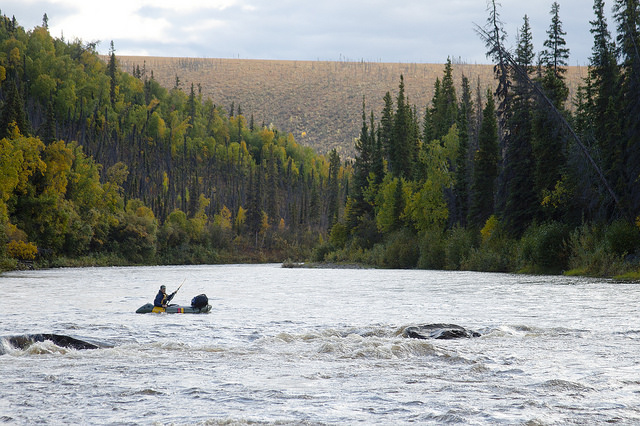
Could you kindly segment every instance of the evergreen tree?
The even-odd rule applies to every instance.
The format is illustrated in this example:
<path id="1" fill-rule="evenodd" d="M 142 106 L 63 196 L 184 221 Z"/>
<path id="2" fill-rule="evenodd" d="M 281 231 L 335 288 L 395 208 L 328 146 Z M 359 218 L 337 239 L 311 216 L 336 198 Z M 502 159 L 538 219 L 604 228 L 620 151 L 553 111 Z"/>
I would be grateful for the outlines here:
<path id="1" fill-rule="evenodd" d="M 455 180 L 453 192 L 455 199 L 455 207 L 450 213 L 452 223 L 462 226 L 466 225 L 468 210 L 470 186 L 470 177 L 468 164 L 470 160 L 469 152 L 469 141 L 472 135 L 471 124 L 473 117 L 474 109 L 471 91 L 468 78 L 462 75 L 462 91 L 461 100 L 458 109 L 458 116 L 457 120 L 459 136 L 459 145 L 455 168 Z"/>
<path id="2" fill-rule="evenodd" d="M 494 211 L 494 205 L 496 185 L 496 181 L 498 174 L 499 151 L 495 104 L 493 96 L 490 90 L 487 90 L 487 99 L 485 107 L 483 111 L 483 118 L 479 134 L 479 145 L 474 160 L 474 170 L 471 200 L 469 212 L 469 224 L 474 227 L 481 228 Z"/>
<path id="3" fill-rule="evenodd" d="M 440 103 L 439 100 L 441 96 L 441 85 L 439 77 L 437 77 L 434 86 L 434 95 L 431 102 L 431 106 L 427 105 L 423 122 L 423 129 L 422 138 L 424 143 L 428 143 L 435 139 L 434 136 L 436 131 L 433 127 L 433 117 L 435 114 L 435 105 Z"/>
<path id="4" fill-rule="evenodd" d="M 32 132 L 24 108 L 24 103 L 17 87 L 15 80 L 12 79 L 8 84 L 8 89 L 6 95 L 6 99 L 0 114 L 0 139 L 7 137 L 13 125 L 15 124 L 22 135 L 27 136 Z"/>
<path id="5" fill-rule="evenodd" d="M 453 72 L 451 60 L 452 59 L 448 58 L 445 67 L 443 78 L 438 91 L 436 88 L 436 95 L 433 100 L 433 110 L 431 114 L 431 126 L 432 132 L 429 139 L 424 141 L 427 142 L 436 139 L 440 140 L 446 135 L 453 124 L 456 123 L 458 116 L 458 103 L 455 88 L 453 81 Z"/>
<path id="6" fill-rule="evenodd" d="M 356 156 L 353 167 L 353 185 L 351 189 L 351 206 L 348 219 L 348 226 L 353 229 L 357 227 L 368 214 L 372 212 L 372 206 L 365 198 L 365 194 L 369 184 L 369 174 L 371 173 L 372 159 L 373 154 L 372 150 L 374 142 L 370 140 L 371 136 L 367 122 L 365 108 L 366 108 L 364 96 L 363 98 L 362 125 L 360 135 L 355 144 Z"/>
<path id="7" fill-rule="evenodd" d="M 261 198 L 262 190 L 262 176 L 261 167 L 256 167 L 253 173 L 250 174 L 249 185 L 249 189 L 247 201 L 247 211 L 246 224 L 249 235 L 254 239 L 256 248 L 258 245 L 258 235 L 262 226 L 262 202 Z"/>
<path id="8" fill-rule="evenodd" d="M 339 182 L 340 160 L 339 154 L 335 148 L 329 153 L 329 166 L 328 189 L 328 198 L 327 196 L 329 227 L 331 228 L 339 219 Z"/>
<path id="9" fill-rule="evenodd" d="M 594 6 L 595 20 L 591 21 L 591 32 L 594 37 L 594 43 L 590 60 L 588 84 L 585 89 L 589 95 L 586 101 L 586 126 L 588 130 L 583 128 L 583 133 L 594 138 L 600 153 L 603 172 L 617 194 L 625 193 L 624 170 L 624 154 L 625 150 L 621 128 L 622 124 L 620 116 L 621 111 L 619 86 L 621 78 L 616 55 L 616 47 L 611 37 L 606 20 L 603 0 L 594 0 Z M 610 215 L 613 211 L 613 204 L 611 200 L 606 210 Z"/>
<path id="10" fill-rule="evenodd" d="M 380 135 L 380 130 L 375 128 L 375 121 L 373 111 L 371 111 L 370 118 L 370 136 L 369 138 L 372 144 L 372 148 L 371 171 L 374 176 L 374 184 L 378 187 L 382 183 L 385 174 L 384 165 L 384 161 L 382 143 Z"/>
<path id="11" fill-rule="evenodd" d="M 195 123 L 196 115 L 196 100 L 194 84 L 192 82 L 191 84 L 190 92 L 188 100 L 188 106 L 189 122 L 191 126 L 191 129 L 193 129 Z"/>
<path id="12" fill-rule="evenodd" d="M 568 64 L 569 50 L 566 46 L 566 42 L 564 39 L 565 33 L 562 28 L 562 23 L 559 16 L 559 3 L 553 2 L 551 9 L 552 21 L 547 33 L 548 38 L 544 43 L 546 49 L 542 51 L 541 56 L 542 62 L 557 75 L 565 73 Z"/>
<path id="13" fill-rule="evenodd" d="M 621 127 L 624 146 L 626 191 L 622 201 L 625 208 L 629 210 L 634 218 L 640 211 L 640 186 L 637 181 L 640 176 L 640 0 L 615 0 L 614 5 L 614 16 L 618 25 L 618 36 L 617 40 L 620 51 L 622 63 L 622 83 L 621 97 L 623 122 Z"/>
<path id="14" fill-rule="evenodd" d="M 389 92 L 386 93 L 383 99 L 384 103 L 384 108 L 383 108 L 380 122 L 379 137 L 384 159 L 387 163 L 390 170 L 391 168 L 391 158 L 393 134 L 393 124 L 394 120 L 393 101 Z"/>
<path id="15" fill-rule="evenodd" d="M 418 159 L 420 147 L 420 129 L 417 108 L 414 104 L 413 108 L 409 108 L 410 124 L 409 130 L 407 151 L 409 155 L 409 167 L 411 167 L 409 177 L 414 180 L 418 180 L 420 176 L 420 167 Z"/>
<path id="16" fill-rule="evenodd" d="M 280 206 L 278 189 L 279 175 L 279 168 L 274 154 L 273 145 L 269 146 L 269 153 L 265 161 L 263 161 L 265 174 L 264 180 L 266 184 L 266 188 L 263 188 L 263 192 L 265 193 L 266 211 L 269 220 L 271 224 L 276 225 L 279 221 L 279 206 Z"/>
<path id="17" fill-rule="evenodd" d="M 532 133 L 533 95 L 530 85 L 525 76 L 513 71 L 513 86 L 512 112 L 505 126 L 504 139 L 505 151 L 503 163 L 503 170 L 505 189 L 505 200 L 502 216 L 506 228 L 516 237 L 520 237 L 536 215 L 538 203 L 533 187 L 534 177 L 534 162 L 532 148 Z M 524 15 L 524 24 L 518 34 L 518 43 L 516 51 L 516 64 L 528 73 L 533 72 L 533 61 L 535 57 L 528 17 Z"/>
<path id="18" fill-rule="evenodd" d="M 494 74 L 498 83 L 495 93 L 495 97 L 500 103 L 496 110 L 501 122 L 508 120 L 508 115 L 510 108 L 510 85 L 511 85 L 508 59 L 503 46 L 506 39 L 506 33 L 498 9 L 499 4 L 494 0 L 488 0 L 488 7 L 489 17 L 488 17 L 484 28 L 477 28 L 478 33 L 484 38 L 487 49 L 486 57 L 492 57 L 495 63 L 494 68 Z"/>
<path id="19" fill-rule="evenodd" d="M 115 50 L 113 40 L 112 40 L 110 44 L 109 57 L 109 65 L 108 63 L 107 73 L 110 79 L 110 99 L 112 107 L 115 108 L 116 99 L 117 77 L 117 63 L 115 54 Z"/>
<path id="20" fill-rule="evenodd" d="M 410 106 L 407 103 L 404 90 L 404 79 L 402 74 L 400 78 L 399 90 L 396 103 L 396 113 L 394 118 L 393 127 L 392 147 L 390 154 L 390 169 L 394 176 L 408 178 L 412 177 L 413 171 L 413 157 L 414 153 L 412 150 L 412 114 Z"/>
<path id="21" fill-rule="evenodd" d="M 554 191 L 561 178 L 567 159 L 567 153 L 565 147 L 566 134 L 558 124 L 554 111 L 550 110 L 548 106 L 541 102 L 534 113 L 533 136 L 532 148 L 535 159 L 535 176 L 534 187 L 540 202 L 550 193 Z M 543 51 L 541 56 L 545 66 L 541 80 L 542 89 L 557 109 L 566 115 L 564 107 L 569 92 L 565 82 L 564 74 L 569 52 L 563 37 L 565 33 L 562 29 L 562 24 L 559 18 L 559 4 L 554 2 L 551 10 L 552 20 L 549 30 L 547 31 L 548 37 L 544 44 L 548 50 Z"/>
<path id="22" fill-rule="evenodd" d="M 42 137 L 42 141 L 47 145 L 48 145 L 56 140 L 56 123 L 54 109 L 53 104 L 50 100 L 47 105 L 46 120 L 44 124 L 44 128 Z"/>
<path id="23" fill-rule="evenodd" d="M 373 145 L 370 139 L 370 134 L 365 110 L 366 106 L 364 97 L 363 96 L 362 110 L 362 125 L 360 135 L 355 144 L 356 156 L 354 167 L 354 198 L 359 201 L 364 201 L 364 190 L 367 188 L 369 175 L 371 171 L 372 157 L 373 154 L 372 149 Z"/>

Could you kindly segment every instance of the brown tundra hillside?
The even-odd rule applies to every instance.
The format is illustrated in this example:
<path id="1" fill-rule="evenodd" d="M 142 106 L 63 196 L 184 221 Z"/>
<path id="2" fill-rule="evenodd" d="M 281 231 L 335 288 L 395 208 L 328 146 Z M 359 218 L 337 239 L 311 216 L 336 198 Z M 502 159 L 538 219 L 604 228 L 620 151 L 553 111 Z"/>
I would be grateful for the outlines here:
<path id="1" fill-rule="evenodd" d="M 132 72 L 136 66 L 146 70 L 148 77 L 152 70 L 156 81 L 168 88 L 174 88 L 177 76 L 184 91 L 188 93 L 192 82 L 196 88 L 200 85 L 204 99 L 209 98 L 229 111 L 232 103 L 248 120 L 253 114 L 255 125 L 272 124 L 281 131 L 292 133 L 299 143 L 310 146 L 320 153 L 326 153 L 335 147 L 343 159 L 354 155 L 354 139 L 358 136 L 361 126 L 363 96 L 365 97 L 367 118 L 372 110 L 377 121 L 383 108 L 383 97 L 388 90 L 395 100 L 401 75 L 404 76 L 406 94 L 411 105 L 415 105 L 421 118 L 432 99 L 436 78 L 442 79 L 445 64 L 299 61 L 119 56 L 118 60 L 122 71 Z M 458 96 L 463 75 L 469 78 L 474 96 L 479 82 L 482 93 L 495 84 L 491 65 L 475 65 L 454 63 L 453 67 Z M 587 67 L 570 67 L 567 76 L 571 99 L 587 73 Z"/>

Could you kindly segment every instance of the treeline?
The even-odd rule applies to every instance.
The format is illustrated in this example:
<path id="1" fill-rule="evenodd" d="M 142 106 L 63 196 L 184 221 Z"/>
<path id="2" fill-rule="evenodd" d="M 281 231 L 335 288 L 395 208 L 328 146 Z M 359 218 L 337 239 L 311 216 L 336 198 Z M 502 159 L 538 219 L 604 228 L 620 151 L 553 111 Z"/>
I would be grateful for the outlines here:
<path id="1" fill-rule="evenodd" d="M 16 267 L 17 263 L 35 261 L 47 265 L 75 263 L 177 263 L 259 261 L 303 258 L 322 237 L 344 200 L 350 174 L 334 151 L 327 158 L 297 144 L 293 137 L 245 118 L 239 106 L 228 111 L 201 96 L 201 88 L 192 86 L 183 92 L 178 76 L 174 87 L 168 91 L 154 80 L 152 71 L 137 67 L 132 75 L 120 70 L 112 42 L 107 64 L 98 57 L 95 44 L 50 37 L 46 14 L 42 25 L 26 32 L 12 17 L 0 16 L 0 242 L 0 258 L 5 268 Z"/>
<path id="2" fill-rule="evenodd" d="M 558 3 L 551 4 L 551 20 L 542 51 L 536 52 L 526 14 L 512 50 L 505 47 L 506 37 L 495 0 L 490 2 L 488 24 L 476 30 L 486 43 L 489 55 L 494 61 L 498 87 L 494 93 L 462 77 L 462 92 L 458 97 L 452 79 L 452 64 L 449 60 L 441 79 L 436 80 L 434 98 L 421 118 L 405 95 L 402 76 L 396 96 L 386 93 L 385 106 L 376 121 L 373 111 L 368 117 L 363 100 L 362 128 L 356 147 L 353 184 L 342 219 L 332 227 L 329 241 L 315 252 L 316 259 L 363 262 L 388 267 L 406 267 L 542 272 L 572 271 L 582 274 L 614 275 L 637 270 L 640 245 L 640 53 L 640 6 L 638 0 L 616 0 L 613 9 L 618 32 L 614 39 L 607 27 L 603 0 L 594 0 L 592 25 L 593 47 L 588 76 L 575 99 L 571 100 L 564 76 L 569 56 Z"/>

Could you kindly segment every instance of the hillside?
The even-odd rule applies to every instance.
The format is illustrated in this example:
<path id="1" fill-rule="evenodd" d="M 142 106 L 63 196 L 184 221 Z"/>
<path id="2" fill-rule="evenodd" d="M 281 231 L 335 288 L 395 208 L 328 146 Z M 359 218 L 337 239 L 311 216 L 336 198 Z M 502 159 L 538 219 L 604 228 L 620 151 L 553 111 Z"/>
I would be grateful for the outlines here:
<path id="1" fill-rule="evenodd" d="M 252 113 L 256 124 L 274 124 L 279 130 L 292 133 L 298 142 L 325 153 L 335 147 L 342 157 L 353 155 L 353 141 L 361 128 L 362 98 L 366 98 L 367 116 L 372 109 L 377 118 L 383 107 L 383 97 L 388 90 L 395 98 L 401 73 L 404 77 L 406 92 L 411 104 L 416 105 L 420 116 L 431 101 L 436 78 L 442 78 L 444 64 L 299 61 L 290 61 L 118 56 L 121 70 L 130 72 L 137 66 L 153 73 L 156 80 L 167 88 L 174 87 L 178 75 L 183 90 L 188 91 L 191 83 L 202 88 L 202 95 L 229 110 L 232 104 L 240 108 L 248 120 Z M 462 74 L 468 77 L 474 91 L 479 77 L 482 90 L 494 83 L 492 65 L 454 64 L 454 79 L 459 89 Z M 587 72 L 586 67 L 571 67 L 566 75 L 572 97 Z"/>

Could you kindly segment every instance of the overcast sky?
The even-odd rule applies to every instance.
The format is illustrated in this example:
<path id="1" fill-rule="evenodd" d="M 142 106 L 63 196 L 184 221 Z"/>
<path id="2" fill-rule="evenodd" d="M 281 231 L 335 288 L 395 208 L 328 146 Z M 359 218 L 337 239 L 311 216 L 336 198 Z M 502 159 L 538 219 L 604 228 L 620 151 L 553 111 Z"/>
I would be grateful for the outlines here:
<path id="1" fill-rule="evenodd" d="M 115 45 L 117 55 L 141 55 L 183 57 L 301 60 L 344 60 L 382 62 L 444 63 L 448 57 L 471 63 L 489 63 L 485 55 L 485 47 L 474 31 L 474 23 L 484 25 L 488 15 L 486 0 L 176 0 L 3 0 L 0 6 L 2 14 L 15 18 L 28 30 L 41 24 L 44 13 L 48 15 L 50 32 L 55 37 L 63 36 L 68 40 L 78 38 L 86 42 L 99 41 L 98 52 L 107 53 L 111 39 Z M 593 42 L 589 21 L 593 19 L 592 0 L 558 0 L 567 45 L 571 52 L 570 65 L 587 65 Z M 522 25 L 524 14 L 528 15 L 532 25 L 535 51 L 542 50 L 550 20 L 551 0 L 501 0 L 500 14 L 508 37 L 508 45 L 514 45 L 517 31 Z M 606 6 L 609 12 L 613 0 L 608 0 Z M 610 31 L 616 27 L 609 19 Z"/>

